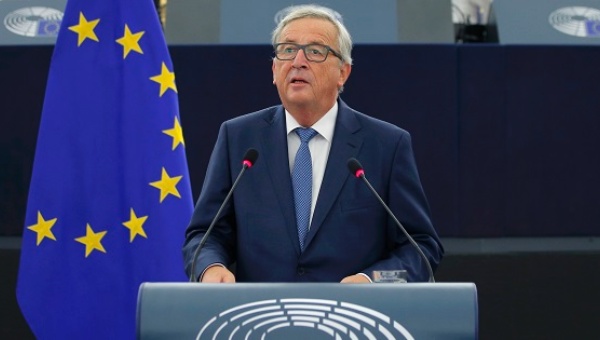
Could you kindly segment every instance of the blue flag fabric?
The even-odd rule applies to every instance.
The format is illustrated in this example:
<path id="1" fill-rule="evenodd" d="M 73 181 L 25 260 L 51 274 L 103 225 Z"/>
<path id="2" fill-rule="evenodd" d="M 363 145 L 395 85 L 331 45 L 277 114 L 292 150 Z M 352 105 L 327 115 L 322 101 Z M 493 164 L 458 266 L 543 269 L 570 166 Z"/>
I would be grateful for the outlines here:
<path id="1" fill-rule="evenodd" d="M 181 253 L 185 229 L 191 216 L 193 205 L 182 131 L 179 116 L 175 75 L 153 0 L 69 0 L 65 12 L 51 62 L 28 200 L 17 289 L 17 296 L 22 312 L 36 337 L 42 339 L 135 339 L 137 293 L 140 283 L 148 281 L 186 281 Z"/>

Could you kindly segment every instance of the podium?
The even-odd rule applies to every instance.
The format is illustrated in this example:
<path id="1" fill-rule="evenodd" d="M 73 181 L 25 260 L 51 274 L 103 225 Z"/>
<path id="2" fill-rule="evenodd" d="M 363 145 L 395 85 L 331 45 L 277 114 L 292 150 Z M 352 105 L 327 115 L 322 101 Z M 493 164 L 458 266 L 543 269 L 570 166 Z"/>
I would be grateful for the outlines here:
<path id="1" fill-rule="evenodd" d="M 476 286 L 472 283 L 387 283 L 365 284 L 313 283 L 246 283 L 224 284 L 174 283 L 143 283 L 139 290 L 137 309 L 137 339 L 153 339 L 333 339 L 476 339 L 478 335 L 478 309 Z"/>

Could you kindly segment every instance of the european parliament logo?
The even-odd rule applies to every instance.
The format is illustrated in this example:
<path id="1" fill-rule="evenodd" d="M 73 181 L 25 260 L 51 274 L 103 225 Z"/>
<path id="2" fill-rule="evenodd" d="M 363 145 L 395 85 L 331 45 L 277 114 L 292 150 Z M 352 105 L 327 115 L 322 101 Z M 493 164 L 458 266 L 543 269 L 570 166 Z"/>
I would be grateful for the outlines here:
<path id="1" fill-rule="evenodd" d="M 586 38 L 600 38 L 600 10 L 594 8 L 578 6 L 573 6 L 571 7 L 564 7 L 556 10 L 549 15 L 549 22 L 552 27 L 565 34 L 577 37 Z"/>
<path id="2" fill-rule="evenodd" d="M 362 339 L 413 340 L 414 338 L 404 326 L 387 315 L 380 312 L 361 305 L 342 301 L 319 299 L 293 298 L 276 299 L 257 301 L 236 306 L 221 312 L 202 326 L 195 339 L 233 339 L 259 340 L 267 338 L 308 339 Z"/>
<path id="3" fill-rule="evenodd" d="M 37 6 L 32 7 L 27 7 L 18 9 L 7 14 L 4 19 L 4 25 L 7 30 L 17 35 L 22 36 L 36 38 L 56 38 L 63 18 L 63 12 L 53 8 Z"/>

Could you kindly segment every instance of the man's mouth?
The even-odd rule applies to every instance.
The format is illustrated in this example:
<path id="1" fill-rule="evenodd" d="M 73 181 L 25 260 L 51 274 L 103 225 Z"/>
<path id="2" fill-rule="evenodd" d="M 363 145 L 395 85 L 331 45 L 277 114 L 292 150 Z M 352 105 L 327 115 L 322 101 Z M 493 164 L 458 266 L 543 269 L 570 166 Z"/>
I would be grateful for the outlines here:
<path id="1" fill-rule="evenodd" d="M 302 79 L 298 78 L 293 78 L 291 81 L 291 83 L 296 84 L 308 83 L 308 82 Z"/>

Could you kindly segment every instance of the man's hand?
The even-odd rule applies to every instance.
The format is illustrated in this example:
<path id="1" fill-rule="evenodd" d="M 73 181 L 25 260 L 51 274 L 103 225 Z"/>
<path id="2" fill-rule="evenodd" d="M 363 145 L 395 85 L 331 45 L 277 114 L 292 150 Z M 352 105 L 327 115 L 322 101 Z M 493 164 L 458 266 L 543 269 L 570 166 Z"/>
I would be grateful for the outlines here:
<path id="1" fill-rule="evenodd" d="M 224 267 L 219 265 L 217 265 L 209 268 L 205 271 L 201 279 L 201 283 L 235 283 L 235 277 L 231 271 Z"/>
<path id="2" fill-rule="evenodd" d="M 340 283 L 370 283 L 372 282 L 363 275 L 359 274 L 355 274 L 355 275 L 348 276 L 343 279 L 342 279 Z"/>

